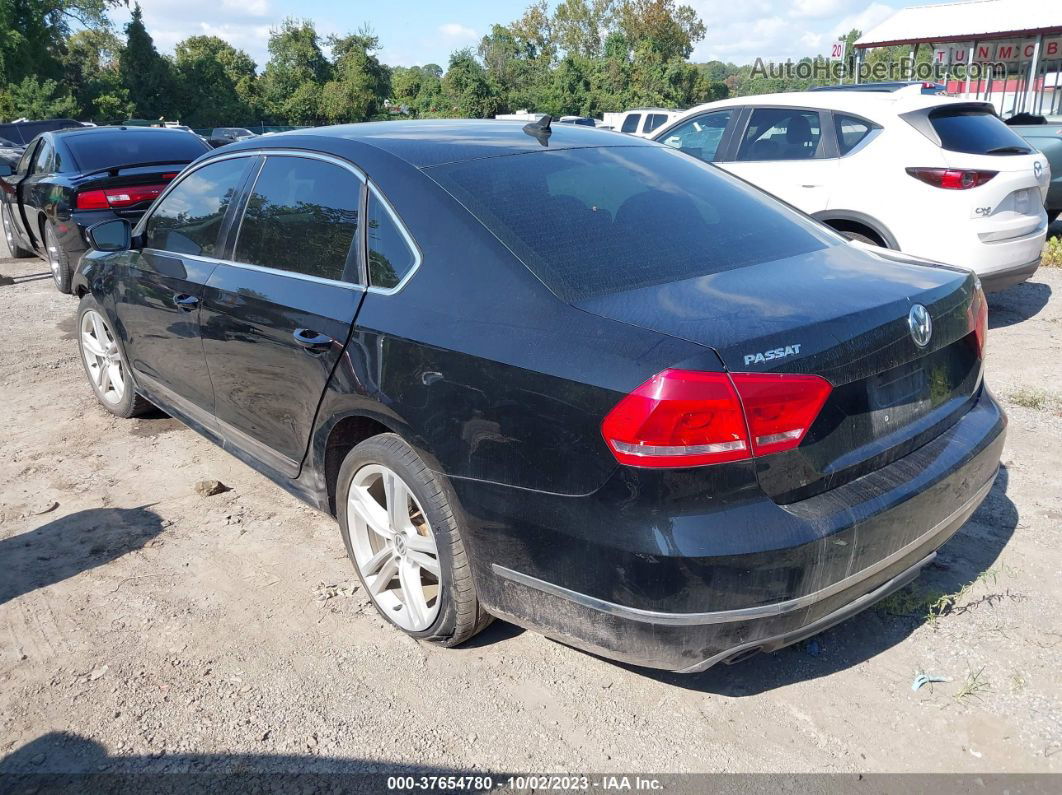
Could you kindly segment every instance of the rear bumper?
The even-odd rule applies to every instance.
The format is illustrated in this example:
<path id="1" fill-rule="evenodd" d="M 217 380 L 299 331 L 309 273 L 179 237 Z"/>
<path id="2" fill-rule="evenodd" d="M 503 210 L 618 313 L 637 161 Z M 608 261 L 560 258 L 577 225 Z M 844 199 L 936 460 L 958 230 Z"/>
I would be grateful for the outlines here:
<path id="1" fill-rule="evenodd" d="M 998 292 L 1028 280 L 1039 268 L 1042 258 L 1038 255 L 1034 260 L 1024 264 L 987 273 L 979 276 L 985 293 Z"/>
<path id="2" fill-rule="evenodd" d="M 651 516 L 644 546 L 636 550 L 616 550 L 632 542 L 620 518 L 608 517 L 594 527 L 561 529 L 547 537 L 548 549 L 521 547 L 536 509 L 523 501 L 528 513 L 509 519 L 513 532 L 496 516 L 485 526 L 473 518 L 469 540 L 479 592 L 485 606 L 500 617 L 605 657 L 654 668 L 692 672 L 760 650 L 771 651 L 805 638 L 849 617 L 910 581 L 979 506 L 994 482 L 1004 438 L 1005 416 L 985 389 L 975 406 L 946 432 L 909 455 L 877 471 L 810 499 L 784 506 L 738 506 L 697 516 Z M 479 515 L 485 510 L 465 484 L 454 483 L 467 510 Z M 570 537 L 565 546 L 563 536 L 581 532 L 599 541 L 596 551 Z M 564 510 L 553 510 L 555 522 Z M 677 532 L 681 522 L 690 532 Z"/>

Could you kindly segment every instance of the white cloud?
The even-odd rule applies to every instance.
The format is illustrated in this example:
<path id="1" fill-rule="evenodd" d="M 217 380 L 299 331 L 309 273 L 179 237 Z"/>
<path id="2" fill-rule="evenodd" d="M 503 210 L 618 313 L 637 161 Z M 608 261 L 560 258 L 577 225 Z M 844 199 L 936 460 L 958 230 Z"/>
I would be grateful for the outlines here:
<path id="1" fill-rule="evenodd" d="M 697 12 L 708 27 L 708 36 L 696 48 L 690 58 L 695 61 L 720 60 L 730 61 L 740 65 L 754 62 L 756 58 L 777 62 L 809 56 L 825 55 L 830 43 L 853 28 L 866 32 L 892 14 L 906 0 L 796 0 L 785 6 L 772 0 L 744 0 L 738 3 L 721 0 L 686 0 Z"/>
<path id="2" fill-rule="evenodd" d="M 440 25 L 438 29 L 443 36 L 452 41 L 457 42 L 469 43 L 478 39 L 478 34 L 474 29 L 456 22 L 451 22 Z"/>

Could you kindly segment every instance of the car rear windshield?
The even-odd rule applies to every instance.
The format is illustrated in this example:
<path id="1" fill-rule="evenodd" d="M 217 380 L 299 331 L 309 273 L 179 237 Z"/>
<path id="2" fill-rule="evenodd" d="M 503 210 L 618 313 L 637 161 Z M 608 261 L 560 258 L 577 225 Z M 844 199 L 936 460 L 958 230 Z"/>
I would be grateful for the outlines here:
<path id="1" fill-rule="evenodd" d="M 125 165 L 159 162 L 173 163 L 190 162 L 208 150 L 206 146 L 198 137 L 191 133 L 144 130 L 116 130 L 111 133 L 96 132 L 69 136 L 65 142 L 72 154 L 79 169 L 83 171 L 91 171 Z"/>
<path id="2" fill-rule="evenodd" d="M 1026 141 L 1006 126 L 1002 120 L 986 109 L 958 108 L 940 108 L 930 113 L 929 119 L 941 142 L 941 146 L 947 150 L 971 154 L 1005 155 L 1029 153 L 1033 150 Z"/>
<path id="3" fill-rule="evenodd" d="M 598 295 L 687 279 L 815 251 L 837 243 L 837 238 L 771 197 L 709 165 L 662 146 L 569 149 L 466 161 L 425 169 L 519 257 L 561 299 L 572 302 Z"/>

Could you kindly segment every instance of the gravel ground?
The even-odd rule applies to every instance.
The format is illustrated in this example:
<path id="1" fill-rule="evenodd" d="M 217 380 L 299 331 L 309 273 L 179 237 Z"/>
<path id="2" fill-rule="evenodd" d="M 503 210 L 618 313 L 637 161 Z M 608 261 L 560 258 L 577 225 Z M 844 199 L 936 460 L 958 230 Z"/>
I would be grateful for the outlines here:
<path id="1" fill-rule="evenodd" d="M 1033 280 L 992 299 L 987 378 L 1011 415 L 1003 472 L 986 502 L 912 589 L 800 646 L 689 677 L 656 673 L 604 661 L 500 622 L 463 648 L 448 650 L 418 644 L 384 625 L 357 586 L 335 525 L 171 418 L 116 420 L 97 406 L 78 362 L 73 335 L 75 300 L 56 292 L 41 261 L 2 259 L 0 269 L 16 282 L 0 289 L 0 676 L 0 770 L 240 770 L 423 769 L 555 772 L 816 771 L 1062 772 L 1062 552 L 1058 541 L 1062 507 L 1062 270 L 1041 270 Z M 927 605 L 940 594 L 954 594 L 951 609 L 927 621 Z M 202 498 L 194 484 L 219 479 L 232 490 Z M 922 672 L 946 679 L 912 692 L 913 677 Z"/>

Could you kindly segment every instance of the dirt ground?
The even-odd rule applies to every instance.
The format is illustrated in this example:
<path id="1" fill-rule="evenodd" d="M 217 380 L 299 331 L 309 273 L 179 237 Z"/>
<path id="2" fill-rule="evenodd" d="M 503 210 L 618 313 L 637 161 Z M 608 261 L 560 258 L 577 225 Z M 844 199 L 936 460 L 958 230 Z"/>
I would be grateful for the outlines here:
<path id="1" fill-rule="evenodd" d="M 796 648 L 692 676 L 654 673 L 604 661 L 500 622 L 463 648 L 448 650 L 421 645 L 383 624 L 357 586 L 335 525 L 171 418 L 116 420 L 97 406 L 78 361 L 74 338 L 75 300 L 55 291 L 44 263 L 4 257 L 0 269 L 17 283 L 0 287 L 0 750 L 0 770 L 327 770 L 341 761 L 349 769 L 567 772 L 804 771 L 1062 772 L 1062 766 L 1062 311 L 1062 270 L 1042 270 L 1029 282 L 991 299 L 987 378 L 1011 416 L 1003 471 L 988 500 L 911 589 Z M 200 479 L 219 479 L 232 490 L 204 499 L 193 487 Z M 920 672 L 945 679 L 913 691 L 912 682 Z"/>

